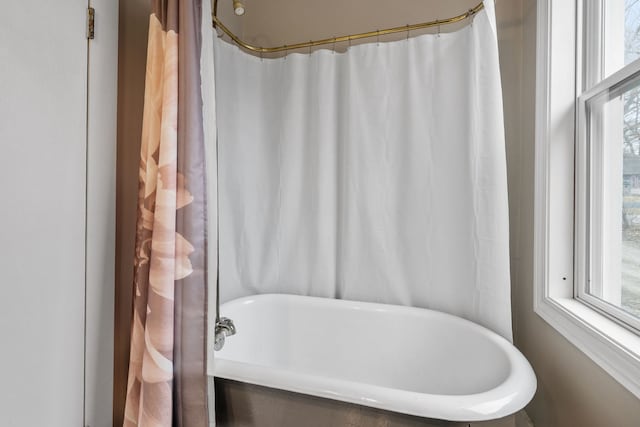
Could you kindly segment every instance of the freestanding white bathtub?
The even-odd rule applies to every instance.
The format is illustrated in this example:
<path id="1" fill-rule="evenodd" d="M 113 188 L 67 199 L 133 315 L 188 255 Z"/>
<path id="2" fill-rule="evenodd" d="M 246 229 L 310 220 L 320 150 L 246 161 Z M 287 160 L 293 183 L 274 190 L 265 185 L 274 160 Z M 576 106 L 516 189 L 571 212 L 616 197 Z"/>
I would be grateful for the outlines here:
<path id="1" fill-rule="evenodd" d="M 234 300 L 222 305 L 221 313 L 235 322 L 237 334 L 227 338 L 225 348 L 216 353 L 213 374 L 217 377 L 428 418 L 455 421 L 477 421 L 497 419 L 518 411 L 530 401 L 536 389 L 536 378 L 527 360 L 511 343 L 487 329 L 458 317 L 426 309 L 290 295 L 259 295 Z"/>

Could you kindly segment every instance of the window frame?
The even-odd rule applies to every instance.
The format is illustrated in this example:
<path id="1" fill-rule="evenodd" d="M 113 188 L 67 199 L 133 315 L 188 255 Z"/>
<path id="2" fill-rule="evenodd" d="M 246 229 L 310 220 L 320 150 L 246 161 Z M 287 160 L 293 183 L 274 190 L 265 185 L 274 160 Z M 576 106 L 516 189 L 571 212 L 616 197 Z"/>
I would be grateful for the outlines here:
<path id="1" fill-rule="evenodd" d="M 589 279 L 589 270 L 593 268 L 590 261 L 591 246 L 607 246 L 597 237 L 591 237 L 591 228 L 590 211 L 591 200 L 595 198 L 598 206 L 597 198 L 592 195 L 591 182 L 596 181 L 589 176 L 588 169 L 596 169 L 593 164 L 591 153 L 593 149 L 589 135 L 590 120 L 588 106 L 588 102 L 606 94 L 608 90 L 616 88 L 628 81 L 640 79 L 640 60 L 636 60 L 601 81 L 580 95 L 577 102 L 576 177 L 575 181 L 576 189 L 576 224 L 575 251 L 576 257 L 574 297 L 583 302 L 636 334 L 640 334 L 640 319 L 619 308 L 603 299 L 590 294 L 587 290 L 587 283 Z M 601 257 L 600 252 L 607 252 L 610 248 L 601 249 L 596 253 Z M 604 276 L 601 281 L 606 281 L 606 273 L 599 273 Z M 594 222 L 604 222 L 604 219 L 599 218 Z M 598 182 L 599 187 L 604 187 L 604 183 Z M 601 266 L 596 269 L 602 270 Z"/>
<path id="2" fill-rule="evenodd" d="M 580 212 L 579 205 L 575 204 L 576 189 L 575 182 L 583 177 L 584 168 L 577 167 L 575 155 L 582 155 L 576 140 L 579 131 L 580 109 L 577 95 L 582 92 L 584 82 L 590 78 L 579 65 L 590 54 L 583 49 L 583 5 L 581 0 L 570 2 L 554 2 L 550 0 L 538 0 L 537 7 L 535 164 L 534 221 L 534 311 L 561 334 L 636 396 L 640 399 L 640 336 L 602 313 L 576 296 L 575 287 L 582 266 L 577 265 L 575 239 L 584 225 L 584 218 L 573 213 Z"/>

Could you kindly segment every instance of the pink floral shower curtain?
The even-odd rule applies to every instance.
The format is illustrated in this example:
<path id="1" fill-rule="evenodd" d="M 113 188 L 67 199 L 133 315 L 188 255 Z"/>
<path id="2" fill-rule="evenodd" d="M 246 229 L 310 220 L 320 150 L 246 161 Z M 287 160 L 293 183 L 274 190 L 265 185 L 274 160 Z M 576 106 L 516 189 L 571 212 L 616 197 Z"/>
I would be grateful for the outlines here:
<path id="1" fill-rule="evenodd" d="M 139 185 L 134 287 L 134 300 L 130 358 L 124 426 L 161 426 L 208 427 L 206 373 L 206 218 L 204 147 L 200 82 L 200 40 L 201 0 L 154 0 L 149 30 Z"/>

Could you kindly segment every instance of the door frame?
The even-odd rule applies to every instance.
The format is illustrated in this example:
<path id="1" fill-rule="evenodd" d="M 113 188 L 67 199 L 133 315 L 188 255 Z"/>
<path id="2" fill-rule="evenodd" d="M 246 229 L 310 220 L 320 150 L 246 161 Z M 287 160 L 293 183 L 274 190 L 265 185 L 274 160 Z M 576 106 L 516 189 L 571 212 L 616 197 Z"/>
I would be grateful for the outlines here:
<path id="1" fill-rule="evenodd" d="M 87 40 L 88 58 L 87 87 L 86 215 L 85 294 L 85 362 L 84 425 L 92 427 L 113 426 L 113 368 L 115 265 L 116 165 L 116 132 L 118 45 L 118 2 L 110 0 L 87 0 L 87 7 L 95 8 L 95 39 Z"/>

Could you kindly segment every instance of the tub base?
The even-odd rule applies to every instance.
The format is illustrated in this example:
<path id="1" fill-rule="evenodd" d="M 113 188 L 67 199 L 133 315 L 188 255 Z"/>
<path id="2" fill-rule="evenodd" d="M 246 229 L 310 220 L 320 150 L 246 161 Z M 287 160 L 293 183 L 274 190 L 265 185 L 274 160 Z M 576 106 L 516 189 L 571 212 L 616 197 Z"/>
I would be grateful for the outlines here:
<path id="1" fill-rule="evenodd" d="M 369 407 L 281 390 L 215 377 L 215 406 L 217 427 L 376 427 L 444 427 L 514 426 L 513 417 L 482 423 L 463 423 L 429 419 L 391 412 Z"/>

